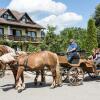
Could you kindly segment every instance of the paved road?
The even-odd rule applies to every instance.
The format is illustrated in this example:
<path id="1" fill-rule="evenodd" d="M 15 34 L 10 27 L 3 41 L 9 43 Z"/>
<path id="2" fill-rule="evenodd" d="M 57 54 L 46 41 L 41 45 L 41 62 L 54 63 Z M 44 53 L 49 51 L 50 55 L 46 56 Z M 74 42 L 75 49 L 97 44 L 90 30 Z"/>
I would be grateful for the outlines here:
<path id="1" fill-rule="evenodd" d="M 31 77 L 25 77 L 26 89 L 27 90 L 25 90 L 21 93 L 17 93 L 17 91 L 13 88 L 12 87 L 12 86 L 14 82 L 12 74 L 7 73 L 5 77 L 1 79 L 0 80 L 0 100 L 100 100 L 100 78 L 99 78 L 96 80 L 91 80 L 88 76 L 85 80 L 83 85 L 77 86 L 69 86 L 68 83 L 63 83 L 63 85 L 64 86 L 53 89 L 51 89 L 49 88 L 51 80 L 51 77 L 46 77 L 47 85 L 43 87 L 38 86 L 34 86 L 33 82 L 33 78 Z"/>

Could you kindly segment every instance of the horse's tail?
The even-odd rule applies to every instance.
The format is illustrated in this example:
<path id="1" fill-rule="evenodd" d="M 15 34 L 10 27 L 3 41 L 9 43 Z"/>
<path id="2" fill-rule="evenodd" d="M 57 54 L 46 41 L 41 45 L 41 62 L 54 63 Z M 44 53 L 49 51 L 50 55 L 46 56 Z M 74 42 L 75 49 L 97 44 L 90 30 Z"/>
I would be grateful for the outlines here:
<path id="1" fill-rule="evenodd" d="M 59 62 L 58 56 L 56 55 L 57 56 L 57 60 L 56 71 L 56 81 L 58 85 L 61 85 L 62 82 L 61 73 Z"/>

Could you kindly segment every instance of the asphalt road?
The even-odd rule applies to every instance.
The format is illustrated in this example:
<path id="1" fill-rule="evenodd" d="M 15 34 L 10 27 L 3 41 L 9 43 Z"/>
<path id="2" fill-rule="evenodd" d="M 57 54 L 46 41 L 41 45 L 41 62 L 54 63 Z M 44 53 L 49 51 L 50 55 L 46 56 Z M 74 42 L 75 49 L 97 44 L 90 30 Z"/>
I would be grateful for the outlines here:
<path id="1" fill-rule="evenodd" d="M 53 89 L 50 89 L 50 85 L 52 81 L 52 79 L 49 75 L 49 77 L 46 77 L 47 84 L 46 85 L 41 87 L 42 86 L 34 86 L 33 82 L 34 78 L 34 76 L 32 77 L 26 76 L 25 78 L 26 88 L 23 92 L 19 93 L 17 93 L 17 92 L 12 86 L 14 82 L 14 80 L 12 74 L 6 73 L 5 77 L 1 79 L 0 80 L 0 100 L 100 100 L 100 77 L 96 78 L 98 79 L 93 80 L 91 79 L 92 78 L 86 77 L 84 82 L 83 85 L 77 86 L 69 86 L 69 83 L 63 83 L 63 85 L 64 86 Z"/>

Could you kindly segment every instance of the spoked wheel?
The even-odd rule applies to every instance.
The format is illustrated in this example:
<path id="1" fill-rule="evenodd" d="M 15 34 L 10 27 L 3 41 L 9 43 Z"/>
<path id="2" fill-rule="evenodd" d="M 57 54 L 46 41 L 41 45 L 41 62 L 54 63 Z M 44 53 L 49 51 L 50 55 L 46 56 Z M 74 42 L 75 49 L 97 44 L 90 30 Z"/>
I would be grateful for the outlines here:
<path id="1" fill-rule="evenodd" d="M 68 72 L 66 68 L 62 68 L 61 74 L 62 76 L 62 81 L 65 82 L 68 78 Z"/>
<path id="2" fill-rule="evenodd" d="M 82 84 L 83 82 L 84 77 L 84 73 L 82 69 L 79 67 L 73 67 L 69 70 L 68 75 L 68 79 L 70 84 L 74 86 L 77 86 Z"/>
<path id="3" fill-rule="evenodd" d="M 98 76 L 94 73 L 88 73 L 89 77 L 93 79 L 97 77 Z"/>

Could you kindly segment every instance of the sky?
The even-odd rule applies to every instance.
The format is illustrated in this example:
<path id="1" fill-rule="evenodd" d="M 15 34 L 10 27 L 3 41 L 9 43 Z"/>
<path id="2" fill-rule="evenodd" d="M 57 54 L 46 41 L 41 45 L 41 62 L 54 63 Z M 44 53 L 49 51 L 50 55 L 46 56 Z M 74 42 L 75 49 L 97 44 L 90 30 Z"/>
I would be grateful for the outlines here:
<path id="1" fill-rule="evenodd" d="M 47 27 L 47 25 L 49 25 L 56 26 L 58 31 L 60 31 L 65 28 L 68 27 L 78 27 L 87 28 L 87 23 L 90 17 L 94 15 L 96 5 L 100 3 L 100 0 L 0 0 L 0 8 L 7 8 L 15 10 L 22 12 L 27 12 L 34 21 L 35 21 L 41 25 L 45 27 Z"/>

